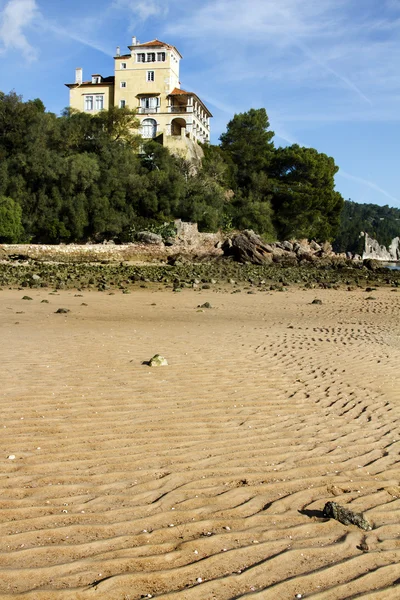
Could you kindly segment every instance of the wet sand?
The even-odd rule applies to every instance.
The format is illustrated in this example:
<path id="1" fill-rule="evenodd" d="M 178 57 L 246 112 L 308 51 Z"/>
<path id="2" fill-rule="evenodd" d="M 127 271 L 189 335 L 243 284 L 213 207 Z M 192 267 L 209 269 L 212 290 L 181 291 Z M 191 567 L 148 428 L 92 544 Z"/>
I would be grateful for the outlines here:
<path id="1" fill-rule="evenodd" d="M 376 600 L 400 598 L 400 370 L 400 294 L 381 288 L 375 291 L 290 290 L 286 292 L 227 293 L 138 289 L 130 294 L 62 291 L 53 296 L 48 290 L 0 291 L 1 374 L 0 405 L 0 598 L 134 600 L 145 597 L 187 600 L 223 600 L 246 597 L 279 600 L 302 598 L 338 600 L 356 597 Z M 370 532 L 323 517 L 322 508 L 330 500 L 364 514 L 374 527 Z M 158 352 L 168 359 L 168 367 L 150 368 L 141 363 Z M 200 311 L 197 306 L 209 301 L 213 308 Z M 54 314 L 60 306 L 71 310 L 68 314 Z M 26 292 L 33 300 L 21 300 Z M 311 304 L 318 297 L 323 304 Z"/>

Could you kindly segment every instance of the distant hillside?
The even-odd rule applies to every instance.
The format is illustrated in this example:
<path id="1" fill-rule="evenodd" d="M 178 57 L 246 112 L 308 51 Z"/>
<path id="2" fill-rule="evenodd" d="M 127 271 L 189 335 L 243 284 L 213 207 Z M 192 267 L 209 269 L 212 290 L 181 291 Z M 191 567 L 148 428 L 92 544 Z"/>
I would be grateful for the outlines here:
<path id="1" fill-rule="evenodd" d="M 380 206 L 373 204 L 360 204 L 350 201 L 345 201 L 344 205 L 340 218 L 340 226 L 338 234 L 333 243 L 333 247 L 336 252 L 344 252 L 348 251 L 355 253 L 362 254 L 364 247 L 364 238 L 360 236 L 360 232 L 366 232 L 375 239 L 382 245 L 388 246 L 393 238 L 400 236 L 400 209 L 392 208 L 386 205 Z"/>

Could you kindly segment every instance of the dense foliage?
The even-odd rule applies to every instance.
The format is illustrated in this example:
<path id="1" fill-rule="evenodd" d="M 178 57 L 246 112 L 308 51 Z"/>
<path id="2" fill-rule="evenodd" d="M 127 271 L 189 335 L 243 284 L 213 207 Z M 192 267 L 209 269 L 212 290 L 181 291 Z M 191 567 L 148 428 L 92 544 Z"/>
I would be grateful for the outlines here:
<path id="1" fill-rule="evenodd" d="M 205 146 L 202 168 L 196 170 L 185 160 L 171 155 L 166 148 L 152 141 L 144 143 L 137 134 L 138 122 L 134 112 L 126 108 L 103 111 L 93 116 L 68 109 L 59 117 L 46 111 L 41 100 L 24 102 L 13 92 L 9 94 L 0 93 L 0 241 L 59 242 L 112 239 L 126 241 L 138 228 L 180 218 L 197 222 L 200 229 L 212 231 L 221 228 L 251 228 L 268 238 L 310 237 L 319 240 L 334 239 L 344 199 L 334 189 L 334 175 L 337 169 L 333 159 L 312 149 L 293 146 L 275 149 L 265 109 L 255 109 L 234 116 L 221 138 L 221 146 Z"/>
<path id="2" fill-rule="evenodd" d="M 379 241 L 381 245 L 388 246 L 393 238 L 400 236 L 400 209 L 392 208 L 388 206 L 380 206 L 373 204 L 358 204 L 350 201 L 346 201 L 340 219 L 340 228 L 333 245 L 335 251 L 340 252 L 348 251 L 362 255 L 364 247 L 364 237 L 360 236 L 360 232 L 366 232 L 371 237 Z"/>

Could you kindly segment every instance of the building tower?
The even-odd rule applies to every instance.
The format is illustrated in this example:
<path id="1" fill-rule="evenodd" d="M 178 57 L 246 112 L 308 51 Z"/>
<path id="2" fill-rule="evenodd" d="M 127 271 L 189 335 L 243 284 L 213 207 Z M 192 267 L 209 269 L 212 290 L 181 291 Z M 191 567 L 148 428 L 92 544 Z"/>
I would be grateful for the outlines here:
<path id="1" fill-rule="evenodd" d="M 133 36 L 128 54 L 121 54 L 118 46 L 114 60 L 114 76 L 104 77 L 95 73 L 89 81 L 83 81 L 82 69 L 76 69 L 75 84 L 66 84 L 70 91 L 70 107 L 93 114 L 101 110 L 114 106 L 136 109 L 140 124 L 140 134 L 147 139 L 153 138 L 171 149 L 184 155 L 193 153 L 193 145 L 197 142 L 205 143 L 210 141 L 210 119 L 212 115 L 206 106 L 195 93 L 189 92 L 180 88 L 179 68 L 182 57 L 176 47 L 156 39 L 142 44 Z"/>

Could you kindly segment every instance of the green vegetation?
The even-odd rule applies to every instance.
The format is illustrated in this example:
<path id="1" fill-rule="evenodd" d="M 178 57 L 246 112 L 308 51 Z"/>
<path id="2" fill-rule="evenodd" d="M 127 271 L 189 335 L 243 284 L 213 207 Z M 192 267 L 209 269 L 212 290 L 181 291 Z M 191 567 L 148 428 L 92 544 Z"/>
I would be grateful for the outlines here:
<path id="1" fill-rule="evenodd" d="M 312 149 L 293 146 L 275 149 L 265 109 L 253 109 L 233 117 L 221 139 L 221 146 L 205 146 L 202 168 L 194 172 L 192 166 L 182 159 L 171 155 L 166 148 L 152 141 L 144 143 L 137 134 L 138 121 L 133 110 L 114 108 L 93 116 L 68 109 L 59 117 L 47 112 L 39 99 L 25 102 L 13 92 L 8 94 L 0 93 L 0 241 L 25 241 L 49 243 L 112 239 L 123 241 L 134 239 L 135 233 L 147 227 L 168 237 L 168 228 L 163 230 L 162 225 L 178 218 L 198 222 L 200 230 L 213 231 L 219 229 L 252 228 L 266 239 L 305 237 L 321 240 L 334 239 L 344 199 L 334 189 L 334 175 L 337 169 L 333 159 Z"/>
<path id="2" fill-rule="evenodd" d="M 23 230 L 21 221 L 22 213 L 20 205 L 12 199 L 7 197 L 0 197 L 0 243 L 17 243 L 23 234 Z"/>
<path id="3" fill-rule="evenodd" d="M 388 206 L 380 206 L 373 204 L 358 204 L 350 201 L 346 201 L 340 217 L 340 226 L 339 231 L 333 245 L 334 250 L 338 252 L 350 251 L 361 255 L 364 248 L 364 237 L 360 236 L 360 232 L 366 232 L 371 237 L 379 241 L 381 245 L 388 246 L 393 238 L 400 236 L 400 209 L 392 208 Z"/>

